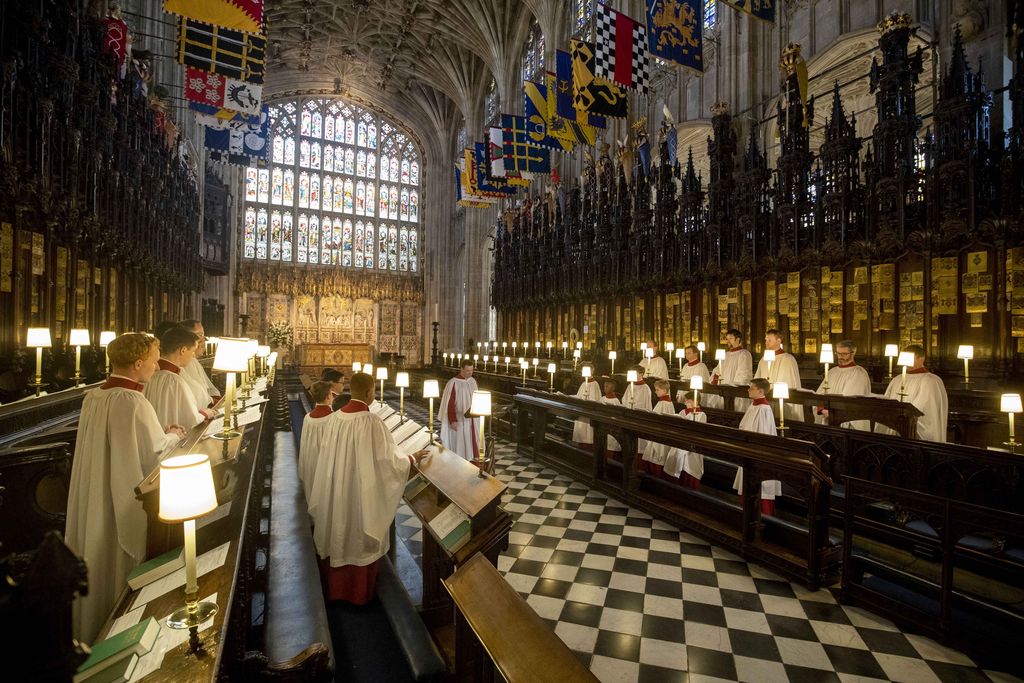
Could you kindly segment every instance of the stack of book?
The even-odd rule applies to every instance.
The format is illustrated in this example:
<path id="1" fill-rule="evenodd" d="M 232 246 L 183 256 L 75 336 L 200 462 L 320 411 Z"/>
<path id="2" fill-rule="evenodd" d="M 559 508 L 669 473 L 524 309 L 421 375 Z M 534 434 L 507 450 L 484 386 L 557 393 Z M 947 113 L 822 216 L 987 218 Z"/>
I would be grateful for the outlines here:
<path id="1" fill-rule="evenodd" d="M 155 643 L 161 627 L 154 618 L 150 617 L 136 625 L 122 631 L 94 645 L 89 657 L 78 669 L 73 679 L 74 683 L 113 683 L 130 680 L 140 656 L 149 652 Z"/>

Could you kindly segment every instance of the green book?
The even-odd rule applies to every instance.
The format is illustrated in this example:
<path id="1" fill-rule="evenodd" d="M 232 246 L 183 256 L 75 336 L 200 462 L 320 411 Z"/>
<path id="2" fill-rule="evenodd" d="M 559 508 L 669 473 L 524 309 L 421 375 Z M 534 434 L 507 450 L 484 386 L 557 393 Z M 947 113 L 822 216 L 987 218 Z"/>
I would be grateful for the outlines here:
<path id="1" fill-rule="evenodd" d="M 468 518 L 461 522 L 442 540 L 442 544 L 449 552 L 454 553 L 467 543 L 471 536 L 471 523 Z"/>
<path id="2" fill-rule="evenodd" d="M 418 474 L 407 482 L 404 492 L 404 498 L 407 500 L 411 500 L 415 497 L 428 486 L 428 482 L 426 480 L 421 474 Z"/>
<path id="3" fill-rule="evenodd" d="M 127 629 L 93 645 L 90 656 L 78 669 L 73 683 L 79 683 L 90 679 L 100 672 L 133 655 L 143 655 L 150 651 L 156 640 L 160 630 L 159 623 L 151 617 Z"/>
<path id="4" fill-rule="evenodd" d="M 133 653 L 131 656 L 118 660 L 110 666 L 95 672 L 86 672 L 85 678 L 80 679 L 85 683 L 125 683 L 130 680 L 132 675 L 139 660 L 139 655 Z"/>
<path id="5" fill-rule="evenodd" d="M 184 567 L 184 556 L 182 547 L 178 547 L 137 566 L 130 572 L 127 578 L 127 582 L 131 590 L 137 590 L 150 583 L 170 574 L 180 568 Z"/>

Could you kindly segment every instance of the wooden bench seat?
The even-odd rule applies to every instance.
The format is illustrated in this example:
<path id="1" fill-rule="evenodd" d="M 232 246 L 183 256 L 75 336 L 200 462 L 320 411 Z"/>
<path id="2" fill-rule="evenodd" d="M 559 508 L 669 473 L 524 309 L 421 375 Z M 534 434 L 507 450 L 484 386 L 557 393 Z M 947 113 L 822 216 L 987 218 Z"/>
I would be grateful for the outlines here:
<path id="1" fill-rule="evenodd" d="M 447 668 L 444 660 L 389 558 L 385 556 L 380 560 L 377 579 L 377 594 L 392 630 L 412 673 L 413 680 L 426 682 L 439 680 L 445 673 Z"/>

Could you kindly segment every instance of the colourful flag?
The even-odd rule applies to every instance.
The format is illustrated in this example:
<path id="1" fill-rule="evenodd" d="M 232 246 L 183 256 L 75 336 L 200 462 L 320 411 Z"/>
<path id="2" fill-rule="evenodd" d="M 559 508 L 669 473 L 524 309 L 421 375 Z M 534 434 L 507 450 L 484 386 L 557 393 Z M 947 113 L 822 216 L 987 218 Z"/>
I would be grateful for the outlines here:
<path id="1" fill-rule="evenodd" d="M 269 108 L 264 105 L 257 125 L 253 126 L 243 122 L 221 130 L 206 128 L 205 133 L 205 145 L 212 159 L 233 164 L 248 165 L 257 160 L 266 160 L 268 150 Z"/>
<path id="2" fill-rule="evenodd" d="M 261 32 L 263 20 L 263 0 L 164 0 L 163 6 L 165 11 L 230 29 L 234 29 L 256 34 Z"/>
<path id="3" fill-rule="evenodd" d="M 645 25 L 623 13 L 613 9 L 602 3 L 596 1 L 595 6 L 596 45 L 594 65 L 594 75 L 646 94 L 650 77 L 651 60 L 649 55 Z"/>
<path id="4" fill-rule="evenodd" d="M 491 199 L 479 198 L 465 194 L 465 184 L 463 180 L 463 171 L 457 163 L 454 167 L 454 176 L 456 192 L 457 205 L 468 208 L 486 208 L 493 205 L 497 200 Z"/>
<path id="5" fill-rule="evenodd" d="M 702 44 L 702 32 L 703 20 L 701 0 L 647 0 L 647 26 L 650 50 L 655 56 L 668 61 L 672 61 L 703 73 Z"/>
<path id="6" fill-rule="evenodd" d="M 185 85 L 186 97 L 188 101 L 242 112 L 248 114 L 259 114 L 262 95 L 262 85 L 248 83 L 191 67 L 187 67 Z"/>
<path id="7" fill-rule="evenodd" d="M 502 114 L 503 144 L 503 153 L 506 171 L 510 169 L 535 173 L 548 173 L 550 169 L 550 153 L 548 149 L 538 147 L 530 143 L 527 123 L 525 117 Z"/>
<path id="8" fill-rule="evenodd" d="M 584 144 L 592 146 L 596 143 L 596 129 L 592 126 L 572 120 L 560 117 L 557 110 L 557 76 L 549 71 L 547 77 L 548 135 L 559 140 L 563 140 L 573 144 Z M 573 113 L 579 111 L 573 109 Z M 587 116 L 584 112 L 581 116 Z"/>
<path id="9" fill-rule="evenodd" d="M 489 127 L 488 134 L 488 158 L 492 178 L 504 178 L 509 185 L 527 187 L 533 175 L 512 170 L 505 169 L 503 131 L 498 127 Z"/>
<path id="10" fill-rule="evenodd" d="M 477 186 L 483 194 L 514 195 L 516 191 L 505 179 L 493 178 L 490 173 L 490 164 L 487 149 L 489 143 L 477 142 L 474 146 L 474 158 L 477 175 Z"/>
<path id="11" fill-rule="evenodd" d="M 602 116 L 614 118 L 626 118 L 628 111 L 628 99 L 625 91 L 613 83 L 595 76 L 593 71 L 594 57 L 594 44 L 577 40 L 571 40 L 574 99 L 574 108 Z"/>
<path id="12" fill-rule="evenodd" d="M 555 138 L 548 134 L 548 92 L 546 83 L 538 83 L 531 81 L 524 81 L 525 115 L 531 144 L 561 151 L 571 151 L 573 146 L 573 139 Z"/>
<path id="13" fill-rule="evenodd" d="M 223 109 L 208 105 L 190 102 L 189 107 L 195 114 L 196 122 L 209 128 L 224 129 L 241 124 L 258 125 L 260 119 L 259 115 L 250 115 L 228 109 Z"/>
<path id="14" fill-rule="evenodd" d="M 554 89 L 549 87 L 549 99 L 551 92 L 555 93 L 556 110 L 559 117 L 602 129 L 606 128 L 606 123 L 603 117 L 576 108 L 574 101 L 573 74 L 572 55 L 568 52 L 556 49 L 556 76 L 557 84 Z"/>
<path id="15" fill-rule="evenodd" d="M 176 59 L 179 63 L 246 82 L 263 83 L 266 40 L 265 36 L 224 28 L 192 19 L 180 18 Z"/>
<path id="16" fill-rule="evenodd" d="M 775 0 L 723 0 L 724 3 L 742 12 L 749 14 L 754 17 L 770 23 L 774 23 L 775 17 Z"/>

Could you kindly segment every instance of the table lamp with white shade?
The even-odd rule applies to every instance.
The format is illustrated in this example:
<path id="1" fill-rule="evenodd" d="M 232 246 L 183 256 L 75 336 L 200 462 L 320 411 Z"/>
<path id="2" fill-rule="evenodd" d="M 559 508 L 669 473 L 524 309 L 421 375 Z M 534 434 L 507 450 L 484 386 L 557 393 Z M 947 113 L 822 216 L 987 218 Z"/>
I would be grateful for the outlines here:
<path id="1" fill-rule="evenodd" d="M 901 388 L 899 393 L 900 401 L 903 401 L 906 395 L 906 385 L 907 367 L 913 367 L 915 360 L 915 356 L 914 352 L 908 351 L 903 351 L 899 353 L 897 364 L 902 367 L 902 377 Z"/>
<path id="2" fill-rule="evenodd" d="M 362 367 L 362 373 L 369 374 L 372 378 L 374 375 L 374 367 L 372 363 L 364 363 Z"/>
<path id="3" fill-rule="evenodd" d="M 884 355 L 888 360 L 888 374 L 887 379 L 891 379 L 893 376 L 893 363 L 900 353 L 897 344 L 885 344 Z"/>
<path id="4" fill-rule="evenodd" d="M 529 363 L 524 359 L 520 358 L 520 366 L 522 374 L 522 384 L 525 388 L 527 379 L 527 371 L 529 367 Z"/>
<path id="5" fill-rule="evenodd" d="M 511 357 L 507 356 L 505 356 L 504 360 L 506 367 L 506 374 L 509 374 L 509 367 L 511 359 Z"/>
<path id="6" fill-rule="evenodd" d="M 235 403 L 236 385 L 236 373 L 245 371 L 248 366 L 248 360 L 246 344 L 244 339 L 222 337 L 217 347 L 213 363 L 213 370 L 225 372 L 225 394 L 223 402 L 224 413 L 223 422 L 223 431 L 212 436 L 217 439 L 226 440 L 240 436 L 240 432 L 231 429 L 231 419 L 233 414 L 237 415 Z"/>
<path id="7" fill-rule="evenodd" d="M 676 349 L 674 342 L 666 342 L 665 347 L 669 363 L 674 356 L 675 358 L 674 353 Z"/>
<path id="8" fill-rule="evenodd" d="M 547 369 L 549 374 L 550 380 L 550 390 L 553 391 L 554 389 L 553 383 L 555 374 L 557 370 L 557 365 L 551 361 L 548 365 Z"/>
<path id="9" fill-rule="evenodd" d="M 404 423 L 404 390 L 410 386 L 410 380 L 409 373 L 404 371 L 396 373 L 396 387 L 398 387 L 400 391 L 400 422 Z"/>
<path id="10" fill-rule="evenodd" d="M 718 348 L 715 352 L 715 359 L 720 362 L 725 360 L 726 356 L 726 350 L 722 348 Z"/>
<path id="11" fill-rule="evenodd" d="M 634 390 L 634 385 L 638 380 L 638 373 L 634 370 L 629 370 L 627 373 L 627 381 L 629 388 L 629 401 L 631 410 L 634 406 L 635 401 Z"/>
<path id="12" fill-rule="evenodd" d="M 834 363 L 834 353 L 832 348 L 825 348 L 824 346 L 820 353 L 819 361 L 824 364 L 824 380 L 822 386 L 823 393 L 827 394 L 829 386 L 828 383 L 828 378 L 829 366 Z"/>
<path id="13" fill-rule="evenodd" d="M 640 346 L 640 350 L 642 357 L 646 357 L 646 352 L 648 348 L 648 346 L 647 342 L 641 342 Z"/>
<path id="14" fill-rule="evenodd" d="M 785 428 L 784 417 L 784 400 L 790 397 L 788 384 L 784 382 L 777 382 L 772 385 L 772 395 L 779 400 L 780 411 L 779 415 L 780 421 L 779 428 L 780 432 L 784 432 Z"/>
<path id="15" fill-rule="evenodd" d="M 546 349 L 548 356 L 549 360 L 551 358 L 553 343 L 552 341 L 547 341 L 546 344 Z"/>
<path id="16" fill-rule="evenodd" d="M 88 329 L 78 328 L 70 329 L 68 344 L 75 347 L 75 374 L 74 378 L 76 387 L 80 386 L 81 380 L 81 347 L 90 345 L 90 335 Z"/>
<path id="17" fill-rule="evenodd" d="M 99 341 L 100 347 L 104 349 L 105 359 L 104 372 L 109 375 L 110 371 L 110 364 L 109 355 L 106 350 L 108 346 L 116 337 L 116 332 L 107 330 L 109 331 L 101 331 Z"/>
<path id="18" fill-rule="evenodd" d="M 583 342 L 581 341 L 577 341 L 576 344 L 576 349 L 581 351 L 583 347 Z"/>
<path id="19" fill-rule="evenodd" d="M 694 393 L 694 407 L 695 409 L 699 407 L 699 391 L 703 389 L 703 377 L 700 375 L 694 375 L 690 377 L 689 387 Z"/>
<path id="20" fill-rule="evenodd" d="M 567 341 L 562 341 L 561 345 L 563 350 L 563 359 L 567 358 L 568 351 L 568 347 L 569 345 Z"/>
<path id="21" fill-rule="evenodd" d="M 433 405 L 434 399 L 440 397 L 439 386 L 438 380 L 434 379 L 429 379 L 424 381 L 423 390 L 423 397 L 428 399 L 429 403 L 429 424 L 430 444 L 434 445 L 434 422 Z"/>
<path id="22" fill-rule="evenodd" d="M 386 366 L 380 366 L 376 368 L 376 378 L 380 383 L 380 396 L 379 400 L 381 404 L 383 404 L 384 390 L 384 383 L 388 378 L 388 370 Z"/>
<path id="23" fill-rule="evenodd" d="M 353 373 L 358 373 L 362 371 L 362 363 L 359 361 L 353 361 L 352 365 L 352 369 Z"/>
<path id="24" fill-rule="evenodd" d="M 703 354 L 706 349 L 706 343 L 702 341 L 697 342 L 697 347 L 699 352 L 699 356 L 700 362 L 703 362 Z"/>
<path id="25" fill-rule="evenodd" d="M 485 471 L 489 461 L 486 455 L 485 426 L 485 421 L 486 417 L 491 415 L 492 411 L 491 392 L 478 390 L 473 392 L 469 414 L 480 419 L 479 447 L 478 459 L 474 460 L 479 469 L 479 477 L 486 477 Z"/>
<path id="26" fill-rule="evenodd" d="M 573 352 L 574 363 L 573 367 L 575 372 L 576 369 L 581 357 L 581 353 L 580 349 L 574 349 Z"/>
<path id="27" fill-rule="evenodd" d="M 1022 399 L 1020 394 L 1001 394 L 1001 400 L 1000 411 L 1008 414 L 1009 426 L 1009 439 L 1006 443 L 1011 453 L 1015 453 L 1015 448 L 1021 444 L 1015 441 L 1014 414 L 1022 412 Z"/>
<path id="28" fill-rule="evenodd" d="M 767 363 L 767 371 L 769 382 L 771 377 L 771 368 L 776 359 L 776 352 L 771 349 L 766 349 L 763 354 L 763 358 Z"/>
<path id="29" fill-rule="evenodd" d="M 973 345 L 960 345 L 958 348 L 957 358 L 964 360 L 964 369 L 965 375 L 964 380 L 964 384 L 970 384 L 969 373 L 969 362 L 974 356 L 974 349 Z"/>
<path id="30" fill-rule="evenodd" d="M 179 629 L 195 629 L 190 640 L 194 652 L 198 649 L 197 631 L 199 626 L 213 617 L 218 611 L 217 604 L 198 601 L 196 546 L 196 519 L 217 509 L 217 501 L 209 456 L 203 454 L 186 454 L 167 458 L 160 463 L 159 518 L 168 523 L 184 522 L 185 584 L 185 606 L 172 613 L 167 621 L 169 627 Z"/>
<path id="31" fill-rule="evenodd" d="M 259 359 L 260 367 L 259 371 L 261 376 L 265 376 L 267 373 L 267 360 L 271 353 L 271 349 L 269 345 L 258 345 L 256 357 Z"/>
<path id="32" fill-rule="evenodd" d="M 532 360 L 533 372 L 533 378 L 537 378 L 538 369 L 539 365 L 539 358 L 535 356 Z"/>
<path id="33" fill-rule="evenodd" d="M 683 371 L 683 363 L 685 356 L 685 351 L 682 347 L 678 349 L 676 349 L 674 354 L 679 364 L 679 369 L 680 375 Z"/>
<path id="34" fill-rule="evenodd" d="M 269 370 L 269 374 L 268 381 L 272 384 L 274 380 L 276 373 L 276 365 L 278 357 L 278 352 L 273 350 L 267 360 Z"/>
<path id="35" fill-rule="evenodd" d="M 43 386 L 42 379 L 42 352 L 43 348 L 52 348 L 52 342 L 50 332 L 48 328 L 36 327 L 38 328 L 28 328 L 26 338 L 26 347 L 36 349 L 36 361 L 35 382 L 29 385 L 34 387 L 36 396 L 40 395 Z"/>
<path id="36" fill-rule="evenodd" d="M 611 363 L 611 375 L 614 375 L 614 365 L 617 358 L 617 352 L 613 350 L 608 352 L 608 357 Z"/>
<path id="37" fill-rule="evenodd" d="M 647 360 L 647 365 L 645 369 L 645 376 L 649 375 L 651 367 L 651 362 L 654 356 L 654 350 L 651 346 L 644 349 L 644 354 Z"/>

